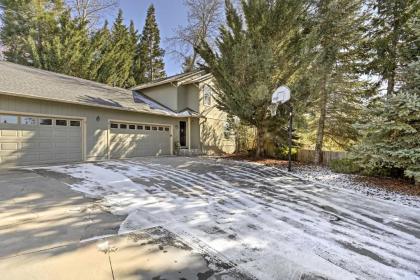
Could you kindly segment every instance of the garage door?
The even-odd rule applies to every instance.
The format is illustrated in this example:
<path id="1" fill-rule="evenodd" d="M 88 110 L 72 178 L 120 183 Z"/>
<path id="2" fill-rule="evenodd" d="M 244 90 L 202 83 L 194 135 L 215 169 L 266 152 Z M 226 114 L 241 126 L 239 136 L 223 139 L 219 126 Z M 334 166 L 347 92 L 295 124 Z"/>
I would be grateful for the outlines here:
<path id="1" fill-rule="evenodd" d="M 81 120 L 73 119 L 29 116 L 21 116 L 0 114 L 0 167 L 4 167 L 51 163 L 59 163 L 79 161 L 83 160 L 82 149 L 82 124 Z"/>
<path id="2" fill-rule="evenodd" d="M 110 122 L 110 157 L 114 159 L 135 157 L 142 156 L 148 156 L 169 155 L 171 151 L 171 147 L 170 126 L 159 125 L 141 124 L 115 122 Z"/>

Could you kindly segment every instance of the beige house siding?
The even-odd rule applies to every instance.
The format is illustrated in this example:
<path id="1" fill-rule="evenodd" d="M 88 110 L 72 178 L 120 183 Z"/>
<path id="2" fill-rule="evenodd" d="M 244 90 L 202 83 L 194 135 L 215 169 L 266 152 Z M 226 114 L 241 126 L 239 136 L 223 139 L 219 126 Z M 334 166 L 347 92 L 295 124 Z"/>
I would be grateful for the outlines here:
<path id="1" fill-rule="evenodd" d="M 199 112 L 199 88 L 194 84 L 189 84 L 191 85 L 182 86 L 178 88 L 178 110 L 182 110 L 186 108 L 189 108 L 197 112 Z"/>
<path id="2" fill-rule="evenodd" d="M 202 143 L 202 151 L 208 154 L 233 153 L 235 150 L 235 139 L 231 136 L 227 138 L 225 136 L 225 126 L 227 119 L 227 114 L 224 112 L 216 108 L 216 103 L 213 97 L 212 98 L 211 106 L 204 105 L 203 96 L 204 98 L 204 86 L 207 84 L 214 88 L 213 82 L 210 81 L 206 82 L 200 83 L 199 103 L 199 111 L 203 118 L 200 123 L 200 135 Z M 217 94 L 217 92 L 213 90 L 213 95 Z"/>
<path id="3" fill-rule="evenodd" d="M 166 85 L 162 85 L 150 88 L 142 89 L 139 91 L 142 93 L 163 105 L 175 111 L 178 111 L 178 101 L 177 88 L 171 84 L 164 84 Z"/>
<path id="4" fill-rule="evenodd" d="M 13 97 L 13 96 L 0 95 L 0 113 L 7 114 L 12 114 L 48 116 L 63 116 L 78 119 L 82 119 L 84 124 L 84 149 L 85 160 L 102 160 L 108 158 L 108 142 L 109 120 L 117 120 L 138 123 L 145 123 L 167 125 L 172 127 L 172 142 L 179 138 L 179 133 L 178 126 L 180 120 L 188 120 L 179 118 L 141 113 L 99 108 L 90 106 L 77 105 L 26 98 Z M 191 143 L 197 145 L 195 138 Z"/>

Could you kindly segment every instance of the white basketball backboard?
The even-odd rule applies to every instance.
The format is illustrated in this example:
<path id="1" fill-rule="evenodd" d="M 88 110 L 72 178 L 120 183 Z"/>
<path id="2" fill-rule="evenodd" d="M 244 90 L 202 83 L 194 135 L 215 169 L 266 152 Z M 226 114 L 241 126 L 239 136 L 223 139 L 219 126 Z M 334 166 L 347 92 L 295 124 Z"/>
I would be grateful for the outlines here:
<path id="1" fill-rule="evenodd" d="M 281 103 L 282 104 L 290 100 L 291 93 L 290 95 L 290 89 L 286 86 L 281 86 L 275 90 L 272 96 L 272 102 L 273 104 L 277 103 Z"/>

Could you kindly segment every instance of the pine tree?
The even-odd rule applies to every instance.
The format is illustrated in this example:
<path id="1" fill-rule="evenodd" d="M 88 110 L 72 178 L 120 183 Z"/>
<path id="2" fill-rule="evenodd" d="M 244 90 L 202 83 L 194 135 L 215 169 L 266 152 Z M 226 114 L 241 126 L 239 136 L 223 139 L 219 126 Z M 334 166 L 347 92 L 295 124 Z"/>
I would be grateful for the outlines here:
<path id="1" fill-rule="evenodd" d="M 136 52 L 139 38 L 137 30 L 135 29 L 134 22 L 130 21 L 129 31 L 130 45 L 130 51 L 132 54 L 132 62 L 129 77 L 126 83 L 126 87 L 132 87 L 136 85 L 137 84 L 136 79 L 137 71 L 139 70 L 137 66 L 137 62 L 139 62 Z"/>
<path id="2" fill-rule="evenodd" d="M 98 69 L 98 79 L 100 82 L 119 87 L 130 87 L 133 83 L 130 78 L 133 62 L 135 45 L 133 47 L 133 42 L 130 36 L 128 28 L 124 25 L 122 11 L 120 10 L 111 30 L 109 36 L 109 43 L 102 42 L 106 44 L 100 58 L 100 66 Z M 102 33 L 98 33 L 99 36 L 107 36 L 107 31 L 102 29 Z"/>
<path id="3" fill-rule="evenodd" d="M 381 81 L 385 81 L 387 85 L 386 92 L 388 96 L 394 93 L 401 79 L 400 73 L 407 64 L 416 59 L 420 47 L 420 43 L 413 27 L 409 22 L 419 16 L 420 4 L 419 0 L 367 0 L 371 15 L 369 25 L 367 26 L 364 41 L 364 51 L 365 55 L 364 60 L 367 60 L 366 73 L 372 75 L 378 75 Z"/>
<path id="4" fill-rule="evenodd" d="M 267 116 L 267 108 L 271 101 L 271 94 L 280 84 L 292 85 L 296 74 L 302 68 L 307 57 L 303 47 L 307 39 L 305 34 L 306 30 L 302 24 L 305 18 L 306 1 L 294 0 L 284 1 L 254 0 L 256 1 L 241 1 L 244 21 L 230 1 L 226 1 L 226 26 L 221 28 L 220 35 L 217 39 L 217 50 L 212 50 L 208 42 L 203 42 L 198 52 L 206 63 L 205 67 L 215 78 L 217 87 L 219 91 L 216 99 L 218 108 L 232 115 L 240 118 L 242 122 L 257 127 L 257 146 L 256 157 L 264 153 L 263 144 L 267 125 L 272 119 Z M 278 111 L 286 111 L 284 107 Z M 281 121 L 281 117 L 275 119 Z"/>
<path id="5" fill-rule="evenodd" d="M 164 50 L 160 48 L 160 34 L 156 20 L 155 15 L 155 9 L 153 5 L 150 5 L 147 12 L 146 20 L 137 50 L 139 59 L 138 64 L 141 65 L 140 69 L 140 73 L 136 75 L 136 79 L 137 83 L 142 83 L 153 80 L 165 77 L 164 62 L 163 63 Z"/>
<path id="6" fill-rule="evenodd" d="M 3 13 L 0 14 L 0 17 L 2 24 L 0 32 L 0 39 L 1 43 L 5 48 L 4 55 L 6 60 L 9 61 L 26 65 L 30 64 L 27 55 L 28 49 L 25 40 L 29 35 L 31 30 L 35 24 L 34 21 L 35 16 L 33 6 L 31 1 L 0 0 L 0 4 L 4 7 Z"/>
<path id="7" fill-rule="evenodd" d="M 415 180 L 416 184 L 420 184 L 420 74 L 420 61 L 418 60 L 410 65 L 404 72 L 406 78 L 405 84 L 399 92 L 390 96 L 385 99 L 381 98 L 372 101 L 365 111 L 363 121 L 356 126 L 361 131 L 362 137 L 361 141 L 354 149 L 352 155 L 358 164 L 362 166 L 366 171 L 375 173 L 387 171 L 403 171 L 404 175 Z"/>
<path id="8" fill-rule="evenodd" d="M 362 136 L 360 141 L 353 149 L 350 156 L 354 158 L 358 164 L 368 172 L 375 173 L 391 173 L 397 171 L 403 172 L 406 177 L 413 178 L 416 184 L 420 186 L 420 58 L 418 55 L 413 61 L 402 69 L 401 78 L 401 86 L 395 94 L 388 95 L 384 98 L 380 96 L 370 102 L 364 111 L 360 122 L 355 126 L 360 132 Z M 420 36 L 420 29 L 418 15 L 410 19 L 407 23 L 408 27 L 413 30 L 416 37 Z"/>
<path id="9" fill-rule="evenodd" d="M 5 55 L 7 60 L 14 62 L 46 69 L 47 58 L 46 55 L 46 47 L 47 43 L 52 42 L 53 38 L 59 33 L 58 23 L 58 19 L 65 10 L 63 0 L 15 1 L 2 0 L 1 3 L 5 7 L 4 12 L 1 17 L 3 24 L 0 34 L 0 38 L 6 49 Z"/>
<path id="10" fill-rule="evenodd" d="M 311 124 L 316 126 L 315 147 L 315 163 L 320 165 L 324 142 L 328 140 L 338 146 L 344 147 L 357 139 L 357 131 L 351 126 L 361 108 L 361 96 L 367 88 L 359 79 L 357 68 L 358 55 L 357 48 L 362 29 L 358 28 L 365 19 L 360 14 L 363 1 L 345 0 L 318 0 L 315 5 L 314 24 L 318 31 L 318 40 L 317 53 L 308 74 L 312 75 L 313 92 L 310 110 L 312 114 L 311 119 L 317 120 Z"/>
<path id="11" fill-rule="evenodd" d="M 58 23 L 58 30 L 51 42 L 45 42 L 45 57 L 44 68 L 48 70 L 79 77 L 87 78 L 87 74 L 89 69 L 91 55 L 89 49 L 89 40 L 86 22 L 82 22 L 77 18 L 72 20 L 69 9 L 60 16 Z"/>
<path id="12" fill-rule="evenodd" d="M 111 34 L 108 25 L 108 21 L 105 21 L 102 28 L 93 33 L 93 35 L 90 39 L 89 48 L 90 57 L 91 61 L 89 68 L 89 72 L 87 78 L 96 81 L 101 82 L 104 76 L 101 75 L 104 68 L 104 62 L 105 62 L 104 58 L 109 51 L 112 47 L 110 37 L 111 39 Z"/>

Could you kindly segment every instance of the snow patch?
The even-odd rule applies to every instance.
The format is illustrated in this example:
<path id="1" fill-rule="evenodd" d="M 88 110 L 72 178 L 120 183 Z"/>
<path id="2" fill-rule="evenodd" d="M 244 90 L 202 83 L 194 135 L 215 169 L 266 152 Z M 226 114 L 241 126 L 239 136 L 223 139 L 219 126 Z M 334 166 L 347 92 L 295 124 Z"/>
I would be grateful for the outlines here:
<path id="1" fill-rule="evenodd" d="M 321 276 L 330 279 L 420 279 L 420 273 L 420 235 L 419 224 L 420 210 L 370 198 L 355 192 L 348 192 L 336 187 L 322 186 L 299 179 L 274 168 L 245 163 L 194 159 L 183 159 L 189 163 L 176 168 L 168 164 L 157 164 L 147 160 L 139 161 L 113 161 L 97 164 L 90 163 L 47 168 L 51 171 L 67 174 L 81 180 L 69 186 L 73 189 L 100 199 L 100 203 L 113 213 L 129 215 L 120 227 L 120 233 L 157 226 L 161 226 L 197 246 L 217 252 L 260 279 L 299 279 L 305 275 Z M 167 158 L 168 162 L 178 160 Z M 200 165 L 205 167 L 195 171 Z"/>

